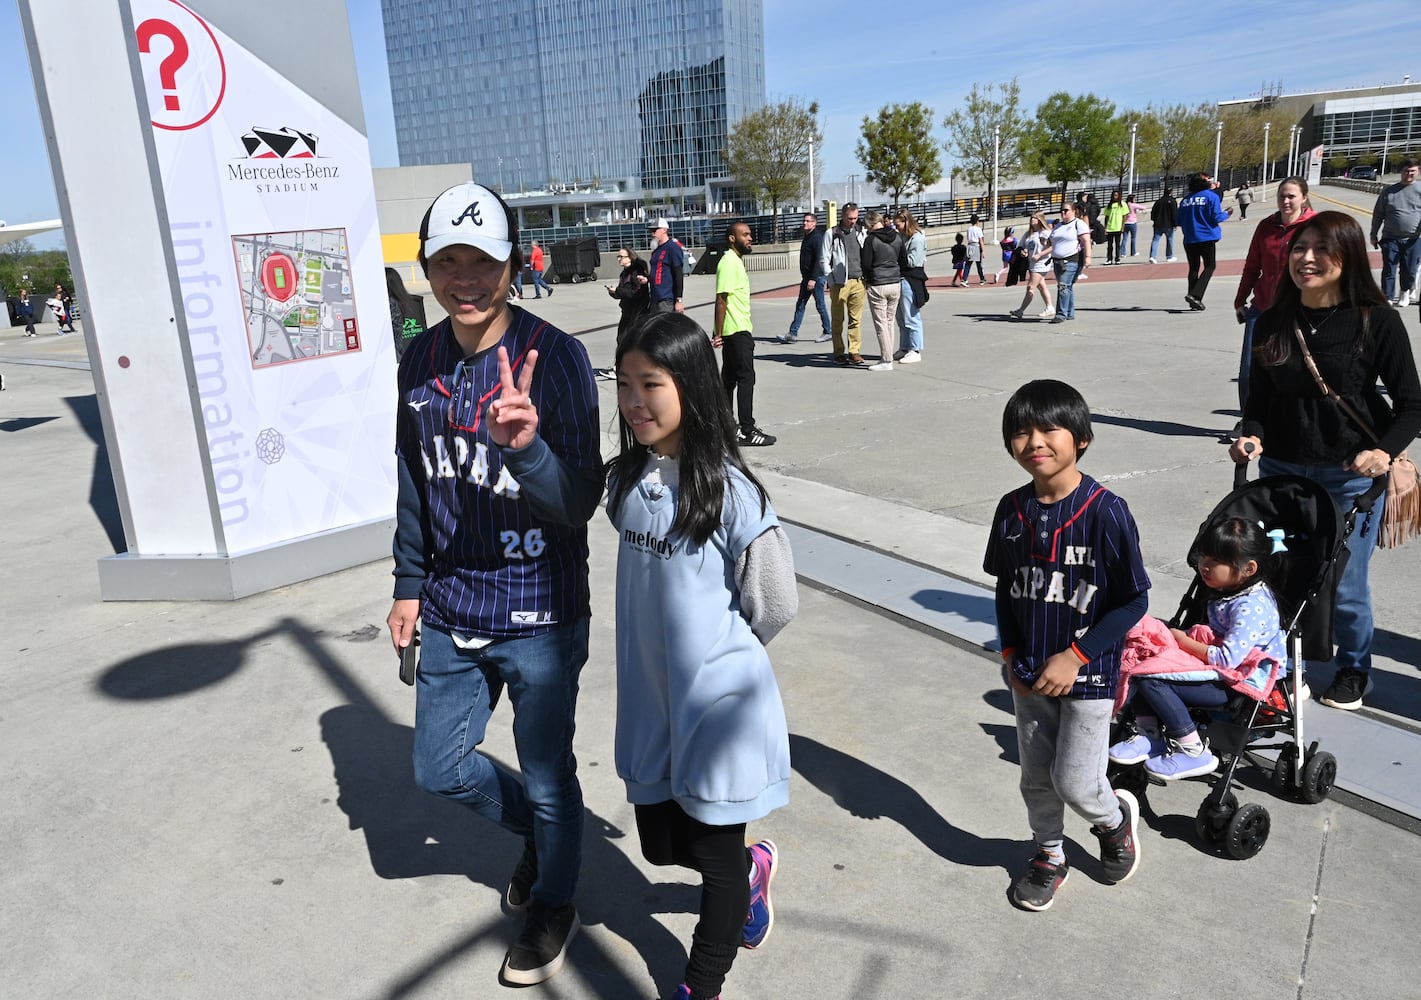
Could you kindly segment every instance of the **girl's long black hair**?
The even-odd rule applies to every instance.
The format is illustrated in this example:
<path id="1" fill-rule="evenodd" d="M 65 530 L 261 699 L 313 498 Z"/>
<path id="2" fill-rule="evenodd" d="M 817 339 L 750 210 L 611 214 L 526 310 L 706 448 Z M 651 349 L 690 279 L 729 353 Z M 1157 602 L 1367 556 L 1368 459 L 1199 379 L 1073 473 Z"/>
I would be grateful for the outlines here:
<path id="1" fill-rule="evenodd" d="M 744 464 L 736 440 L 736 425 L 716 366 L 714 352 L 707 334 L 692 318 L 674 312 L 652 314 L 631 329 L 616 350 L 617 368 L 628 351 L 641 351 L 653 365 L 669 373 L 679 393 L 681 408 L 681 438 L 678 458 L 679 494 L 672 532 L 700 546 L 706 543 L 720 524 L 726 493 L 726 464 L 738 469 L 759 493 L 762 515 L 768 502 L 767 491 Z M 605 465 L 610 484 L 609 509 L 615 514 L 640 479 L 650 450 L 637 442 L 619 409 L 620 453 Z"/>

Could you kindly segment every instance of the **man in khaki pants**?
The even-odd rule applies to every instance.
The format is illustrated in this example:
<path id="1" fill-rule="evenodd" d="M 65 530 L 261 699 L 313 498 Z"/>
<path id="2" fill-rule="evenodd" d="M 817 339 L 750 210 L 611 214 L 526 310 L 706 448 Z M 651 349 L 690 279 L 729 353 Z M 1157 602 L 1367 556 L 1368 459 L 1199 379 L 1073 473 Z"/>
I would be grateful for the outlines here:
<path id="1" fill-rule="evenodd" d="M 845 365 L 861 365 L 865 362 L 861 354 L 861 323 L 865 292 L 862 276 L 861 253 L 865 235 L 857 229 L 859 210 L 856 203 L 850 202 L 843 206 L 838 225 L 826 235 L 821 253 L 820 271 L 827 274 L 832 303 L 831 313 L 834 362 Z"/>

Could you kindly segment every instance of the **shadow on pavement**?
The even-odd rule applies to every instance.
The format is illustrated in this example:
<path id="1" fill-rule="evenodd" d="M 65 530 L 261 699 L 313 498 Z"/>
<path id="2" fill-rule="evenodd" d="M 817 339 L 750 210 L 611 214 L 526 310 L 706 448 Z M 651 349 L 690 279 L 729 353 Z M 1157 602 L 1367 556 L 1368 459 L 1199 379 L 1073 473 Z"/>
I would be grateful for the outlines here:
<path id="1" fill-rule="evenodd" d="M 423 792 L 415 786 L 412 765 L 413 728 L 392 721 L 325 645 L 329 638 L 290 617 L 244 639 L 163 647 L 122 661 L 104 673 L 96 684 L 105 695 L 140 702 L 191 695 L 225 681 L 248 663 L 248 651 L 277 637 L 291 638 L 348 703 L 326 710 L 320 718 L 322 737 L 331 754 L 337 791 L 336 804 L 347 815 L 349 829 L 363 831 L 373 872 L 382 879 L 458 874 L 493 891 L 487 902 L 500 897 L 517 862 L 522 842 L 454 803 Z M 695 913 L 699 904 L 699 885 L 649 882 L 616 841 L 626 840 L 624 832 L 589 809 L 586 814 L 583 863 L 578 905 L 584 925 L 602 925 L 643 956 L 650 978 L 668 994 L 682 978 L 687 954 L 683 943 L 656 919 L 657 913 Z M 380 995 L 393 999 L 411 995 L 442 969 L 487 939 L 499 939 L 498 947 L 510 946 L 521 926 L 518 918 L 494 919 L 420 958 Z M 619 957 L 608 953 L 600 939 L 583 935 L 570 947 L 569 960 L 597 997 L 620 999 L 644 994 L 647 984 L 630 980 Z M 349 641 L 369 641 L 364 630 L 341 637 Z"/>
<path id="2" fill-rule="evenodd" d="M 957 827 L 936 811 L 917 790 L 887 772 L 809 737 L 790 733 L 791 765 L 803 777 L 852 815 L 865 819 L 888 819 L 896 822 L 934 853 L 946 860 L 971 867 L 999 867 L 1010 873 L 1019 865 L 1027 849 L 1018 841 L 996 838 L 981 838 Z"/>
<path id="3" fill-rule="evenodd" d="M 96 448 L 90 490 L 89 503 L 104 530 L 115 553 L 127 552 L 127 547 L 98 406 L 95 395 L 65 397 L 65 401 Z"/>

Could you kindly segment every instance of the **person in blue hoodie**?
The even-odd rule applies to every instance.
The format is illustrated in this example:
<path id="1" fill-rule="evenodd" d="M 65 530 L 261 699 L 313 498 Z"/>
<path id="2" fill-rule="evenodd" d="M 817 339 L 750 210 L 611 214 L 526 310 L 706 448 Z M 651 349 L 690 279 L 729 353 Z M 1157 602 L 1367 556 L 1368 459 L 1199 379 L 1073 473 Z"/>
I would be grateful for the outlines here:
<path id="1" fill-rule="evenodd" d="M 1191 310 L 1204 311 L 1203 298 L 1216 266 L 1216 246 L 1222 235 L 1220 225 L 1230 217 L 1231 210 L 1223 208 L 1220 197 L 1212 187 L 1212 179 L 1201 171 L 1191 176 L 1188 182 L 1188 195 L 1177 204 L 1177 224 L 1180 228 L 1188 263 L 1188 288 L 1185 299 Z"/>

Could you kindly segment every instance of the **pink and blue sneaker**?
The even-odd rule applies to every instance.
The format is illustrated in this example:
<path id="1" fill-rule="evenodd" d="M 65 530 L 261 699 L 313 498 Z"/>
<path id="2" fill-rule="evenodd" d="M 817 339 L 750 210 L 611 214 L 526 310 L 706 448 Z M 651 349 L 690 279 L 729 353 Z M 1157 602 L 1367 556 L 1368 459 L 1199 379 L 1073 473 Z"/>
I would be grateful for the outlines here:
<path id="1" fill-rule="evenodd" d="M 1217 770 L 1219 761 L 1202 743 L 1195 749 L 1187 749 L 1174 740 L 1170 740 L 1168 752 L 1161 756 L 1151 757 L 1145 764 L 1145 769 L 1150 775 L 1166 781 L 1177 780 L 1210 774 Z"/>
<path id="2" fill-rule="evenodd" d="M 685 983 L 679 985 L 673 995 L 672 1000 L 697 1000 L 696 996 Z M 715 998 L 709 998 L 709 1000 L 722 1000 L 718 994 Z"/>
<path id="3" fill-rule="evenodd" d="M 750 875 L 750 904 L 743 933 L 742 946 L 747 949 L 756 949 L 763 945 L 772 930 L 774 916 L 770 893 L 771 884 L 777 869 L 778 854 L 776 846 L 771 840 L 763 840 L 749 847 L 753 869 Z"/>

